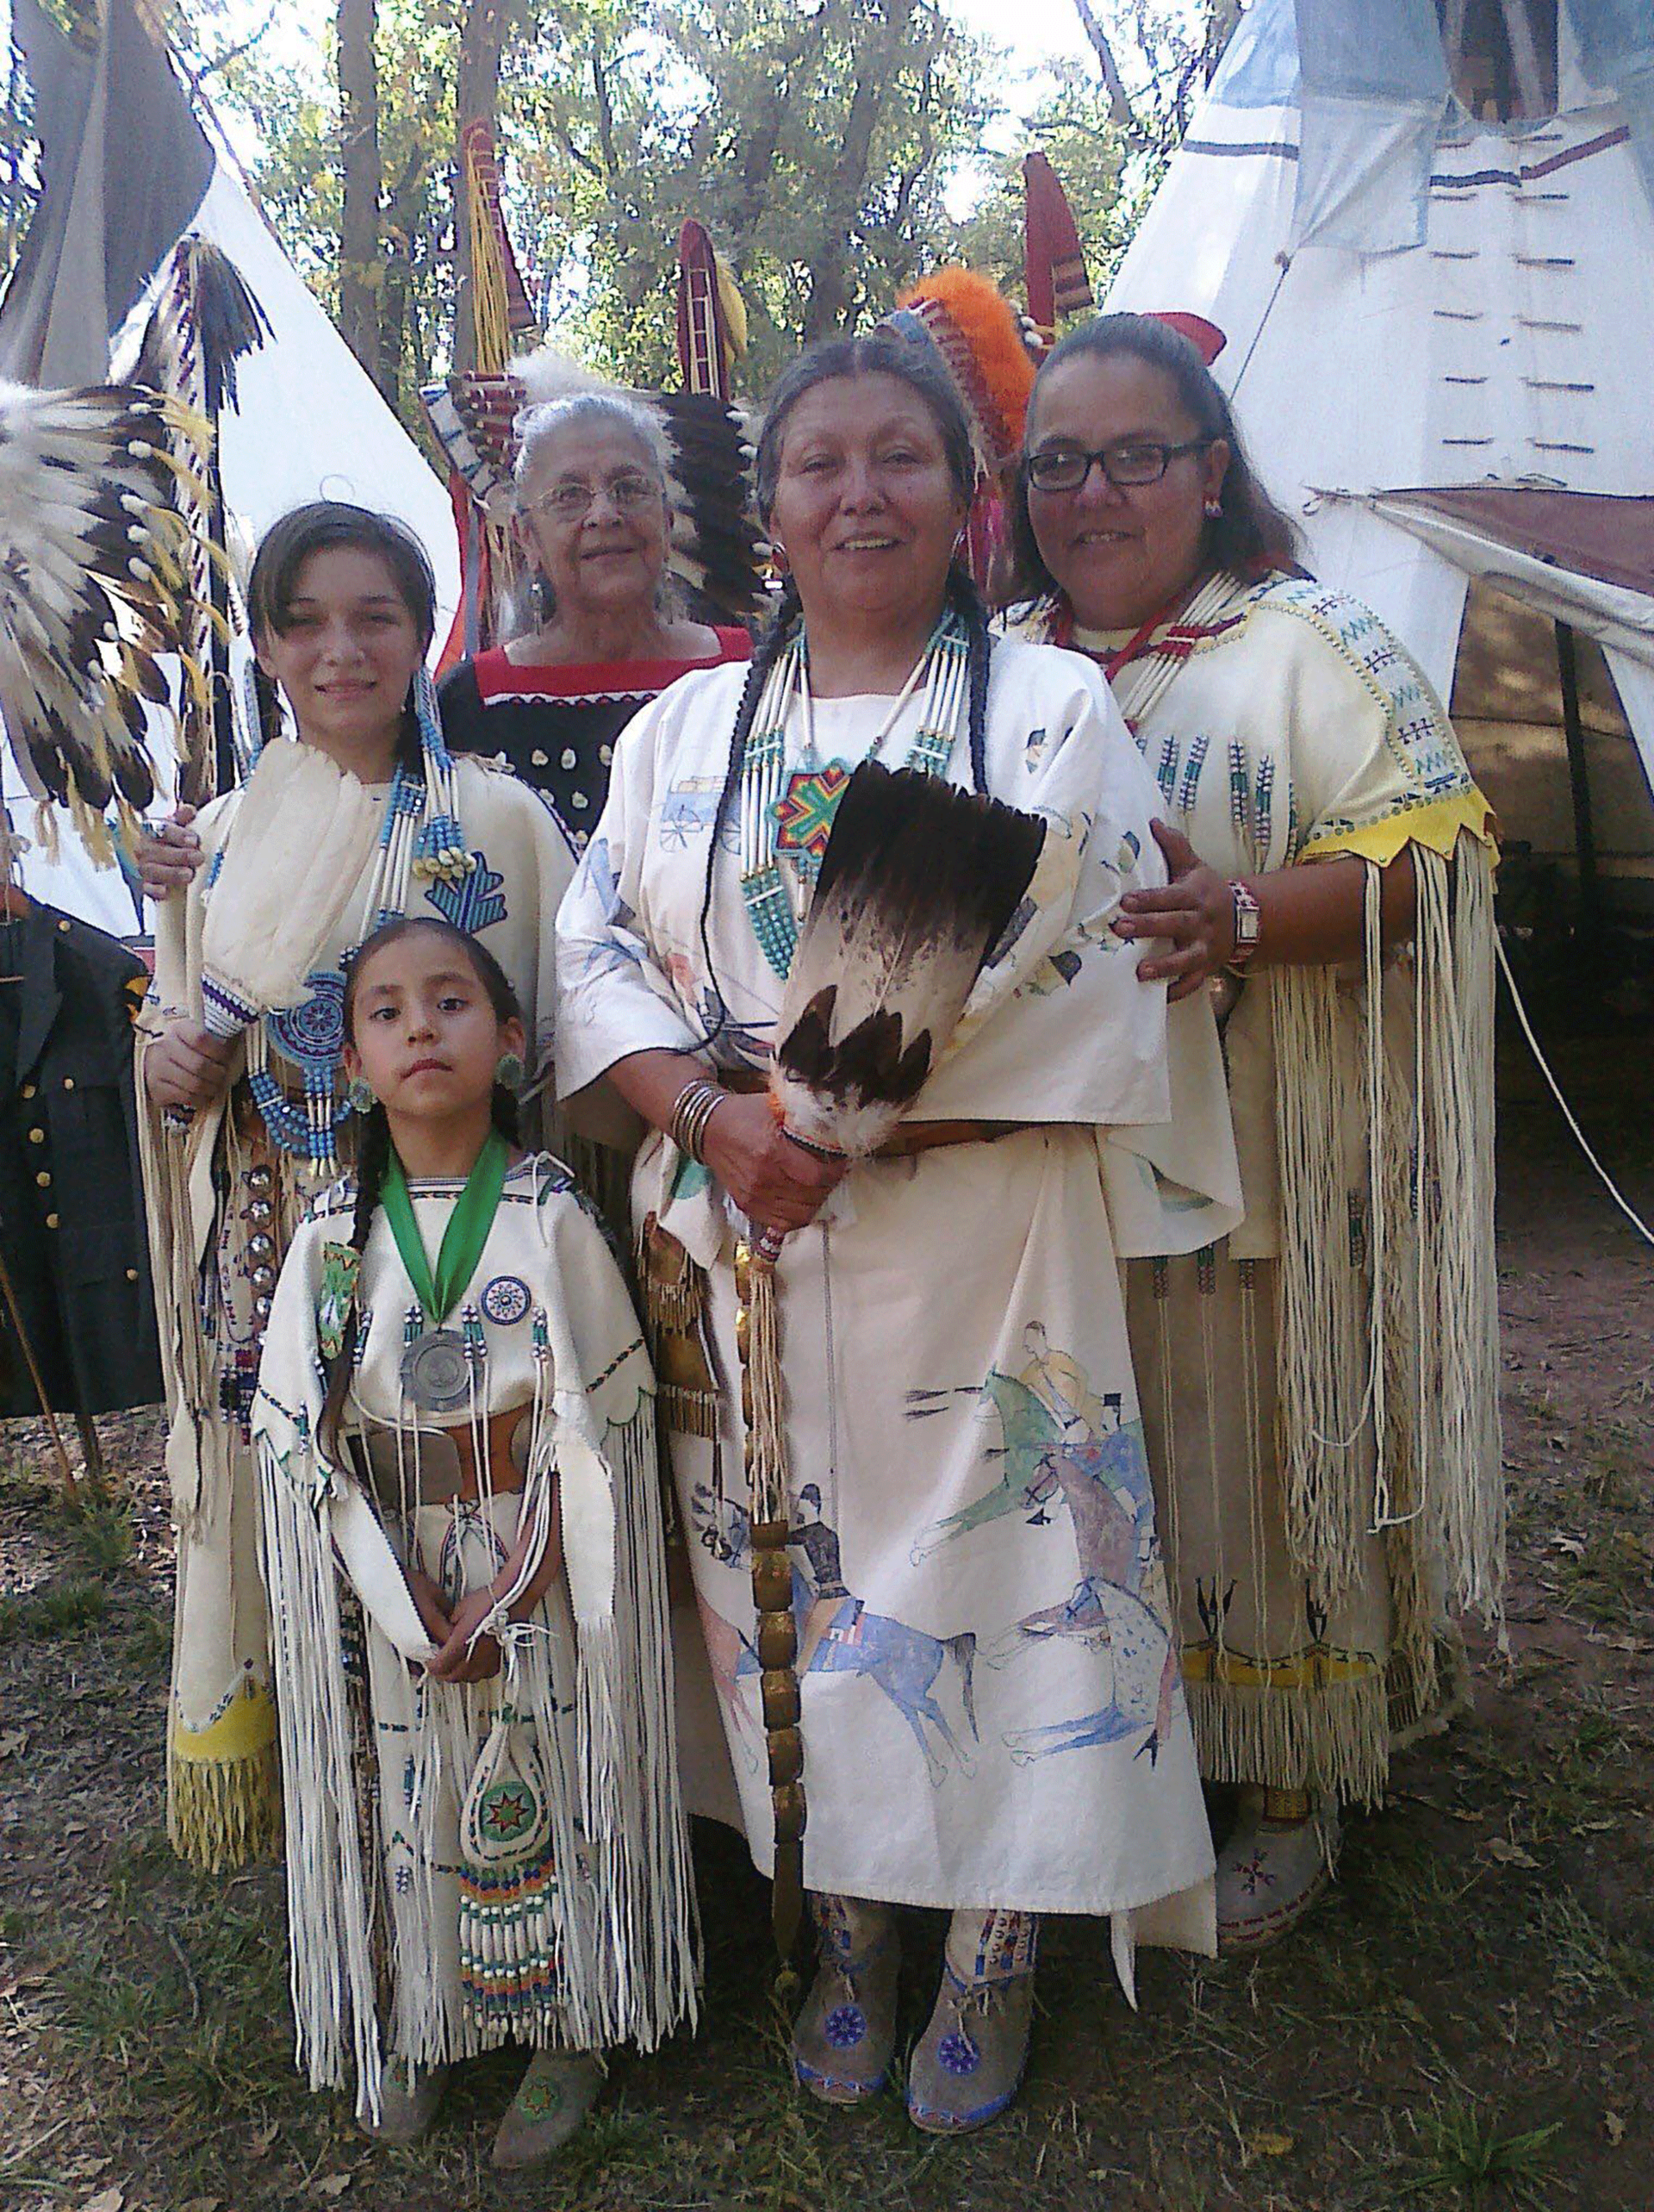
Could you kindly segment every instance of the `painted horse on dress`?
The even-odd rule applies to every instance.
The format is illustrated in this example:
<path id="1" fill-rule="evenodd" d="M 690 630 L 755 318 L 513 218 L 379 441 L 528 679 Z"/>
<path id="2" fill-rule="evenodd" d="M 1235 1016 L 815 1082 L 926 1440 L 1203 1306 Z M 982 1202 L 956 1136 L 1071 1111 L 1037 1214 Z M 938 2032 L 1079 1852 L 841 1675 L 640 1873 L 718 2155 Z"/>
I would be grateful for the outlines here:
<path id="1" fill-rule="evenodd" d="M 1117 1393 L 1097 1399 L 1077 1361 L 1050 1346 L 1043 1326 L 1034 1322 L 1023 1334 L 1032 1360 L 1018 1376 L 991 1370 L 976 1397 L 1001 1434 L 1002 1479 L 968 1505 L 934 1523 L 912 1548 L 915 1563 L 1010 1512 L 1026 1512 L 1031 1525 L 1052 1524 L 1054 1505 L 1066 1504 L 1081 1576 L 1066 1601 L 1031 1612 L 984 1645 L 980 1656 L 992 1667 L 1001 1668 L 1052 1636 L 1079 1639 L 1108 1661 L 1107 1696 L 1096 1710 L 1071 1720 L 1007 1732 L 1004 1740 L 1017 1763 L 1145 1735 L 1139 1750 L 1154 1762 L 1174 1713 L 1180 1680 L 1164 1570 L 1153 1535 L 1153 1499 L 1141 1421 L 1122 1419 Z M 948 1393 L 914 1393 L 911 1418 L 938 1411 Z"/>
<path id="2" fill-rule="evenodd" d="M 913 1734 L 932 1786 L 941 1788 L 953 1766 L 968 1776 L 976 1764 L 936 1695 L 939 1682 L 951 1667 L 959 1671 L 962 1717 L 973 1739 L 978 1735 L 973 1683 L 977 1638 L 970 1631 L 942 1639 L 870 1611 L 840 1580 L 837 1532 L 821 1517 L 819 1492 L 812 1483 L 800 1492 L 800 1505 L 814 1517 L 800 1520 L 793 1531 L 793 1609 L 798 1630 L 798 1675 L 850 1673 L 865 1678 L 890 1700 Z M 713 1612 L 702 1598 L 700 1609 L 708 1654 L 718 1694 L 743 1739 L 749 1726 L 748 1701 L 740 1697 L 738 1685 L 762 1672 L 750 1637 Z M 750 1567 L 749 1517 L 743 1505 L 717 1498 L 703 1485 L 695 1492 L 693 1512 L 700 1542 L 724 1565 Z"/>

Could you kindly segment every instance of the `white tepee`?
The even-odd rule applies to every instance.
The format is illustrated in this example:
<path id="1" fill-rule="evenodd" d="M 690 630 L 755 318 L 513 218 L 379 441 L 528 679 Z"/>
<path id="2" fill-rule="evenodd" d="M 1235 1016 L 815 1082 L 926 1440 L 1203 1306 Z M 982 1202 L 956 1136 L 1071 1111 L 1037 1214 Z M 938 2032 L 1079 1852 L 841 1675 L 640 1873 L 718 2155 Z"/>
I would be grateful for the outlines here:
<path id="1" fill-rule="evenodd" d="M 283 511 L 318 496 L 345 499 L 396 514 L 414 530 L 430 553 L 438 590 L 438 642 L 446 636 L 459 594 L 457 548 L 448 493 L 294 268 L 212 128 L 191 115 L 183 87 L 133 0 L 106 0 L 102 41 L 91 54 L 71 47 L 34 0 L 19 0 L 12 13 L 35 82 L 47 188 L 0 314 L 0 372 L 44 383 L 96 383 L 135 346 L 166 260 L 179 237 L 190 231 L 220 247 L 235 265 L 267 317 L 271 334 L 239 365 L 239 404 L 221 417 L 219 453 L 234 539 L 246 547 Z M 31 838 L 34 807 L 7 745 L 3 757 L 5 801 L 18 834 L 32 843 L 20 866 L 26 888 L 118 933 L 134 928 L 132 899 L 115 870 L 94 870 L 72 834 L 62 835 L 55 864 Z M 135 134 L 145 152 L 134 176 L 121 167 L 121 145 Z"/>
<path id="2" fill-rule="evenodd" d="M 1416 654 L 1446 698 L 1508 834 L 1580 873 L 1584 895 L 1654 919 L 1654 8 L 1625 0 L 1253 0 L 1116 278 L 1108 308 L 1192 310 L 1218 324 L 1228 341 L 1216 365 L 1265 484 L 1302 525 L 1313 570 L 1372 604 Z"/>

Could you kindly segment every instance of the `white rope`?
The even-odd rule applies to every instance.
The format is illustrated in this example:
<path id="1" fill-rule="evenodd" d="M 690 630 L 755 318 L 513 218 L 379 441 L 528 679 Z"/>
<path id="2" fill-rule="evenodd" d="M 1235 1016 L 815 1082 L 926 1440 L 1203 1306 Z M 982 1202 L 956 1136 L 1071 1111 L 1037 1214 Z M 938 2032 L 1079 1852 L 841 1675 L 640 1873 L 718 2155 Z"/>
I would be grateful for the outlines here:
<path id="1" fill-rule="evenodd" d="M 1495 936 L 1495 949 L 1499 964 L 1524 1036 L 1537 1064 L 1566 1123 L 1587 1159 L 1615 1205 L 1645 1242 L 1654 1247 L 1654 1233 L 1626 1200 L 1597 1157 L 1565 1098 L 1539 1044 L 1517 986 L 1506 954 L 1502 939 Z"/>

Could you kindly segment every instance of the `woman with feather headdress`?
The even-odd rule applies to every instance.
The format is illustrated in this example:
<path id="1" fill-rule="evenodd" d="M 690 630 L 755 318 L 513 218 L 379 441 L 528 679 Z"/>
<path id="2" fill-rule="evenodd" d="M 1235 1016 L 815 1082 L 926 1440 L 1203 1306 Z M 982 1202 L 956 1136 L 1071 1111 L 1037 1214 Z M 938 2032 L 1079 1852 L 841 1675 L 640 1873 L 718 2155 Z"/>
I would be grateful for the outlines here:
<path id="1" fill-rule="evenodd" d="M 990 2120 L 1013 2097 L 1027 2051 L 1039 1913 L 1104 1916 L 1127 1988 L 1137 1940 L 1212 1947 L 1211 1857 L 1176 1668 L 1113 1253 L 1193 1249 L 1236 1218 L 1216 1031 L 1203 1005 L 1168 1013 L 1108 927 L 1125 889 L 1160 881 L 1153 790 L 1093 670 L 1073 656 L 991 640 L 980 601 L 953 559 L 977 478 L 969 429 L 950 382 L 916 348 L 884 336 L 831 343 L 805 355 L 773 394 L 757 457 L 761 515 L 789 569 L 787 594 L 749 667 L 690 676 L 637 717 L 619 743 L 608 802 L 559 917 L 559 1081 L 566 1096 L 606 1075 L 652 1126 L 633 1175 L 633 1209 L 708 1672 L 722 1717 L 686 1758 L 688 1796 L 743 1828 L 756 1865 L 808 1885 L 822 1941 L 821 1967 L 793 2033 L 798 2078 L 824 2100 L 855 2104 L 880 2088 L 894 2044 L 898 1902 L 953 1913 L 937 2004 L 908 2071 L 908 2109 L 921 2128 L 955 2133 Z"/>
<path id="2" fill-rule="evenodd" d="M 550 815 L 516 780 L 446 751 L 424 660 L 435 619 L 434 586 L 423 551 L 400 524 L 359 508 L 326 502 L 295 511 L 266 533 L 252 570 L 248 598 L 267 739 L 246 783 L 203 808 L 196 824 L 207 862 L 185 894 L 158 909 L 155 980 L 140 1026 L 140 1131 L 171 1430 L 168 1455 L 179 1542 L 173 1679 L 168 1730 L 169 1830 L 179 1853 L 213 1871 L 275 1845 L 279 1817 L 264 1599 L 254 1555 L 255 1479 L 247 1429 L 265 1319 L 285 1244 L 311 1196 L 333 1181 L 353 1135 L 353 1107 L 339 1071 L 344 956 L 378 924 L 405 912 L 438 913 L 493 950 L 523 1005 L 535 1072 L 550 1054 L 551 915 L 574 863 Z M 281 732 L 278 689 L 292 711 L 297 739 Z"/>
<path id="3" fill-rule="evenodd" d="M 501 460 L 509 463 L 509 495 L 496 483 L 488 511 L 506 508 L 519 575 L 497 591 L 496 644 L 457 665 L 438 688 L 444 726 L 451 747 L 501 759 L 546 799 L 576 851 L 583 849 L 603 806 L 614 740 L 633 713 L 685 672 L 751 655 L 749 633 L 740 624 L 690 618 L 686 604 L 706 614 L 721 612 L 717 581 L 705 571 L 714 525 L 707 510 L 721 497 L 731 547 L 755 542 L 745 514 L 749 479 L 730 412 L 707 402 L 709 451 L 696 452 L 653 399 L 596 383 L 550 348 L 513 364 L 507 381 L 518 407 Z"/>

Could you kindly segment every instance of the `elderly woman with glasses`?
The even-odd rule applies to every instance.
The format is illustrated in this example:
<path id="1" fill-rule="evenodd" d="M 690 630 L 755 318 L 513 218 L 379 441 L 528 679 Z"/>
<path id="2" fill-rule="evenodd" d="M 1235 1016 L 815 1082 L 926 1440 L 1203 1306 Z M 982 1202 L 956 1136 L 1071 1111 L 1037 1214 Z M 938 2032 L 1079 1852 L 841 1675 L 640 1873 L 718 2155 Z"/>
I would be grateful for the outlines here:
<path id="1" fill-rule="evenodd" d="M 1175 881 L 1124 898 L 1119 934 L 1166 939 L 1139 972 L 1217 1000 L 1242 1176 L 1246 1219 L 1229 1237 L 1187 1258 L 1136 1262 L 1128 1272 L 1132 1342 L 1181 1617 L 1185 1674 L 1204 1777 L 1242 1786 L 1238 1822 L 1218 1860 L 1219 1941 L 1253 1947 L 1289 1928 L 1326 1885 L 1340 1802 L 1379 1797 L 1397 1738 L 1439 1722 L 1458 1688 L 1447 1604 L 1496 1606 L 1502 1558 L 1492 1194 L 1492 822 L 1439 703 L 1405 651 L 1364 606 L 1303 576 L 1288 525 L 1250 473 L 1228 404 L 1180 318 L 1111 315 L 1071 333 L 1045 362 L 1030 402 L 1012 521 L 1027 635 L 1081 648 L 1101 665 L 1180 831 L 1156 826 Z"/>
<path id="2" fill-rule="evenodd" d="M 543 795 L 576 852 L 583 849 L 603 807 L 615 738 L 638 708 L 687 671 L 751 656 L 747 632 L 688 621 L 674 609 L 667 570 L 670 531 L 664 433 L 659 419 L 643 401 L 617 390 L 591 389 L 550 399 L 525 410 L 517 423 L 515 527 L 532 572 L 532 625 L 525 632 L 457 667 L 439 690 L 445 731 L 451 749 L 500 757 Z"/>
<path id="3" fill-rule="evenodd" d="M 451 751 L 490 757 L 532 787 L 550 809 L 574 856 L 581 852 L 604 805 L 615 738 L 639 708 L 687 671 L 751 657 L 747 632 L 685 620 L 674 608 L 667 566 L 670 533 L 664 430 L 648 404 L 626 392 L 600 387 L 566 393 L 527 408 L 516 423 L 514 526 L 532 575 L 526 625 L 507 642 L 457 665 L 438 688 L 444 736 Z M 189 807 L 140 841 L 138 858 L 146 893 L 159 900 L 189 882 L 202 858 Z"/>

